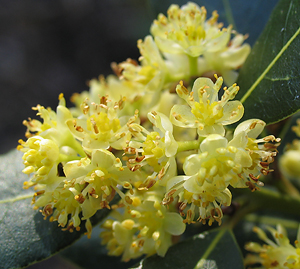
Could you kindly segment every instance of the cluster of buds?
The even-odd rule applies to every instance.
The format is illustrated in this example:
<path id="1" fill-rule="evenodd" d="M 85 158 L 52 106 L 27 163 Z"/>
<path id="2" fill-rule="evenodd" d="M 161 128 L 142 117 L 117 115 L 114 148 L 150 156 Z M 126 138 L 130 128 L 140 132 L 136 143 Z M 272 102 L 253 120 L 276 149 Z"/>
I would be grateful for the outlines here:
<path id="1" fill-rule="evenodd" d="M 172 242 L 172 237 L 184 233 L 185 225 L 199 221 L 210 225 L 215 221 L 221 224 L 223 215 L 221 207 L 231 205 L 232 195 L 228 187 L 249 188 L 254 191 L 264 184 L 259 179 L 270 172 L 269 164 L 273 162 L 279 140 L 272 135 L 258 139 L 266 124 L 258 119 L 247 120 L 239 124 L 233 133 L 226 127 L 242 119 L 244 111 L 242 103 L 234 99 L 240 88 L 235 84 L 222 88 L 223 78 L 228 86 L 236 79 L 236 68 L 242 65 L 250 50 L 249 45 L 243 43 L 245 37 L 233 31 L 231 26 L 224 28 L 217 22 L 218 16 L 214 11 L 211 18 L 206 21 L 206 11 L 192 2 L 180 8 L 174 4 L 168 9 L 168 17 L 160 14 L 151 27 L 152 36 L 147 36 L 144 41 L 137 41 L 141 54 L 140 63 L 130 59 L 112 66 L 117 75 L 90 81 L 90 91 L 72 96 L 76 108 L 67 109 L 63 95 L 59 95 L 59 103 L 56 112 L 38 105 L 35 109 L 42 120 L 25 120 L 27 141 L 20 140 L 19 150 L 23 152 L 24 172 L 30 176 L 29 181 L 24 183 L 25 189 L 34 186 L 36 192 L 32 201 L 36 209 L 40 208 L 43 215 L 69 231 L 80 230 L 80 223 L 85 220 L 88 237 L 92 230 L 90 220 L 98 210 L 105 208 L 113 210 L 110 217 L 102 226 L 104 230 L 101 235 L 110 255 L 121 255 L 125 261 L 144 255 L 158 254 L 163 257 Z M 121 200 L 117 205 L 110 204 L 117 194 Z M 209 78 L 204 75 L 215 73 Z M 219 99 L 221 89 L 224 93 Z"/>

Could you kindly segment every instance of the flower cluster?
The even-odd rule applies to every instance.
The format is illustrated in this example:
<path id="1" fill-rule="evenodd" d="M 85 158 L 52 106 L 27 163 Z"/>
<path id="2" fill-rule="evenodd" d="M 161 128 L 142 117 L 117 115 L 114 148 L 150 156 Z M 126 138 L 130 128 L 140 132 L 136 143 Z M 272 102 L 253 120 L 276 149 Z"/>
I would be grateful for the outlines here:
<path id="1" fill-rule="evenodd" d="M 256 232 L 259 238 L 267 244 L 261 245 L 254 242 L 248 243 L 245 247 L 247 250 L 252 252 L 257 253 L 256 255 L 250 254 L 246 257 L 245 262 L 246 265 L 256 264 L 260 264 L 261 266 L 255 268 L 260 268 L 289 269 L 295 269 L 300 268 L 300 228 L 298 231 L 297 239 L 295 242 L 295 246 L 292 246 L 287 236 L 287 233 L 283 226 L 279 224 L 276 229 L 268 227 L 269 232 L 272 234 L 274 241 L 268 238 L 265 232 L 261 228 L 257 227 L 254 228 L 254 232 Z"/>
<path id="2" fill-rule="evenodd" d="M 217 22 L 218 16 L 216 12 L 207 21 L 205 8 L 191 2 L 180 8 L 174 4 L 168 9 L 168 18 L 160 14 L 151 27 L 152 36 L 148 36 L 137 43 L 141 54 L 140 62 L 129 59 L 119 64 L 111 64 L 116 75 L 90 81 L 90 91 L 72 95 L 76 108 L 67 109 L 63 95 L 59 95 L 59 103 L 56 112 L 38 105 L 35 109 L 43 121 L 29 119 L 23 123 L 27 126 L 27 141 L 20 140 L 19 150 L 23 152 L 24 173 L 30 176 L 29 181 L 24 183 L 25 189 L 34 186 L 36 192 L 32 201 L 36 209 L 40 208 L 43 215 L 51 221 L 57 221 L 66 231 L 80 230 L 81 222 L 85 221 L 88 237 L 91 233 L 91 218 L 101 209 L 111 209 L 111 214 L 101 227 L 105 230 L 100 234 L 110 255 L 120 256 L 126 261 L 144 255 L 158 254 L 163 257 L 172 243 L 172 238 L 183 233 L 186 225 L 198 221 L 211 225 L 216 220 L 221 225 L 223 214 L 222 207 L 231 205 L 232 195 L 229 188 L 250 188 L 253 192 L 263 185 L 261 177 L 271 172 L 269 166 L 276 155 L 279 140 L 272 135 L 258 139 L 266 124 L 258 119 L 250 119 L 239 124 L 233 133 L 227 126 L 238 122 L 243 116 L 244 108 L 241 102 L 234 99 L 239 90 L 238 86 L 228 82 L 234 81 L 236 69 L 242 64 L 249 53 L 250 47 L 246 44 L 242 45 L 245 37 L 234 32 L 231 26 L 224 28 Z M 116 195 L 121 199 L 118 204 L 111 203 Z M 222 74 L 228 87 L 223 87 L 223 78 Z"/>
<path id="3" fill-rule="evenodd" d="M 161 256 L 164 256 L 168 249 L 172 244 L 172 236 L 177 236 L 182 234 L 185 230 L 185 226 L 180 215 L 176 212 L 172 212 L 162 205 L 161 201 L 164 194 L 164 188 L 156 184 L 149 192 L 135 190 L 131 197 L 132 201 L 132 209 L 128 211 L 126 209 L 121 213 L 117 211 L 112 212 L 109 219 L 108 219 L 102 224 L 103 232 L 99 235 L 103 239 L 102 244 L 106 244 L 110 255 L 117 256 L 122 255 L 122 260 L 127 261 L 133 258 L 137 258 L 143 254 L 151 255 L 156 253 Z"/>

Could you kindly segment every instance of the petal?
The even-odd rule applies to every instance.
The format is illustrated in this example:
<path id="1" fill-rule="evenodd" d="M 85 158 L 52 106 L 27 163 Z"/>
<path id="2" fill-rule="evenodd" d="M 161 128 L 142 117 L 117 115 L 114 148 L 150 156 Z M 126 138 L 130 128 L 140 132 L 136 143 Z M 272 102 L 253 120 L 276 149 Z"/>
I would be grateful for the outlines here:
<path id="1" fill-rule="evenodd" d="M 247 151 L 243 149 L 244 150 L 238 150 L 235 155 L 235 162 L 243 166 L 244 167 L 250 167 L 252 164 L 252 159 L 248 152 Z"/>
<path id="2" fill-rule="evenodd" d="M 217 134 L 223 136 L 225 135 L 225 129 L 222 124 L 220 124 L 216 123 L 218 124 L 214 124 L 210 126 L 205 125 L 203 129 L 198 128 L 197 131 L 198 135 L 201 137 L 205 137 L 212 134 Z"/>
<path id="3" fill-rule="evenodd" d="M 241 148 L 245 148 L 248 142 L 247 136 L 245 131 L 241 131 L 241 133 L 240 131 L 237 135 L 236 134 L 230 142 L 229 140 L 228 147 L 233 146 L 231 147 Z"/>
<path id="4" fill-rule="evenodd" d="M 243 131 L 245 131 L 249 138 L 256 138 L 263 130 L 266 124 L 264 121 L 257 119 L 249 119 L 239 124 L 236 128 L 234 132 L 234 136 Z"/>
<path id="5" fill-rule="evenodd" d="M 173 124 L 180 127 L 187 128 L 196 128 L 196 123 L 197 119 L 193 113 L 192 114 L 191 109 L 189 106 L 185 105 L 174 105 L 171 110 L 170 115 L 170 119 Z"/>
<path id="6" fill-rule="evenodd" d="M 180 45 L 173 41 L 168 39 L 164 39 L 158 36 L 156 36 L 155 39 L 155 41 L 160 50 L 163 52 L 175 54 L 183 54 L 184 52 L 183 48 Z"/>
<path id="7" fill-rule="evenodd" d="M 175 186 L 178 185 L 182 183 L 189 178 L 191 177 L 189 176 L 177 176 L 172 178 L 167 182 L 166 189 L 168 191 Z"/>
<path id="8" fill-rule="evenodd" d="M 114 165 L 116 160 L 115 156 L 110 152 L 107 150 L 102 149 L 98 149 L 98 150 L 93 151 L 92 156 L 92 164 L 100 168 L 106 168 L 107 170 L 111 169 Z"/>
<path id="9" fill-rule="evenodd" d="M 165 231 L 166 231 L 172 235 L 180 235 L 184 232 L 186 227 L 185 223 L 183 223 L 183 219 L 182 218 L 178 213 L 172 212 L 167 212 L 165 217 L 163 226 Z"/>
<path id="10" fill-rule="evenodd" d="M 205 87 L 205 89 L 208 95 L 209 95 L 209 99 L 211 102 L 211 103 L 216 100 L 217 100 L 218 96 L 217 97 L 218 90 L 216 90 L 214 89 L 215 85 L 212 81 L 212 80 L 208 78 L 201 77 L 197 79 L 196 79 L 193 85 L 193 86 L 192 90 L 195 101 L 197 101 L 198 102 L 200 97 L 199 96 L 199 91 Z"/>
<path id="11" fill-rule="evenodd" d="M 173 132 L 173 126 L 168 117 L 165 115 L 159 112 L 149 112 L 148 114 L 148 118 L 152 124 L 153 124 L 158 128 L 164 133 L 167 131 Z"/>
<path id="12" fill-rule="evenodd" d="M 221 123 L 224 125 L 228 125 L 238 121 L 241 119 L 244 113 L 244 108 L 241 102 L 236 100 L 237 101 L 231 101 L 225 104 L 223 108 L 223 117 L 217 121 Z"/>
<path id="13" fill-rule="evenodd" d="M 199 185 L 197 182 L 197 176 L 193 176 L 191 177 L 187 180 L 186 180 L 184 184 L 184 188 L 188 191 L 192 193 L 198 193 L 202 192 L 203 188 L 204 187 L 200 186 Z"/>
<path id="14" fill-rule="evenodd" d="M 165 153 L 167 157 L 170 157 L 175 155 L 177 151 L 178 147 L 178 145 L 173 136 L 171 132 L 167 131 L 165 135 Z"/>
<path id="15" fill-rule="evenodd" d="M 115 221 L 113 224 L 113 228 L 115 240 L 116 239 L 120 245 L 125 245 L 125 244 L 130 242 L 130 237 L 132 233 L 131 230 L 129 230 L 123 227 L 123 225 L 119 222 Z"/>
<path id="16" fill-rule="evenodd" d="M 75 160 L 76 161 L 71 161 L 65 164 L 63 168 L 64 172 L 64 173 L 68 179 L 78 178 L 82 176 L 84 176 L 93 169 L 93 166 L 88 165 L 86 166 L 80 165 L 81 161 Z"/>
<path id="17" fill-rule="evenodd" d="M 198 57 L 203 54 L 204 50 L 205 49 L 203 45 L 202 44 L 200 45 L 194 46 L 190 46 L 186 49 L 184 50 L 186 54 L 192 57 Z"/>
<path id="18" fill-rule="evenodd" d="M 240 67 L 245 61 L 251 50 L 251 49 L 249 44 L 244 44 L 244 45 L 238 48 L 232 49 L 229 48 L 228 50 L 221 54 L 222 61 L 224 65 L 224 68 L 229 69 L 236 69 Z"/>
<path id="19" fill-rule="evenodd" d="M 199 171 L 201 164 L 201 159 L 199 158 L 199 154 L 193 154 L 189 156 L 185 159 L 185 161 L 183 167 L 183 169 L 186 175 L 195 175 Z"/>
<path id="20" fill-rule="evenodd" d="M 220 135 L 216 134 L 212 134 L 203 140 L 203 141 L 200 146 L 200 150 L 203 152 L 207 151 L 209 152 L 213 152 L 218 148 L 226 148 L 228 142 L 226 138 Z"/>

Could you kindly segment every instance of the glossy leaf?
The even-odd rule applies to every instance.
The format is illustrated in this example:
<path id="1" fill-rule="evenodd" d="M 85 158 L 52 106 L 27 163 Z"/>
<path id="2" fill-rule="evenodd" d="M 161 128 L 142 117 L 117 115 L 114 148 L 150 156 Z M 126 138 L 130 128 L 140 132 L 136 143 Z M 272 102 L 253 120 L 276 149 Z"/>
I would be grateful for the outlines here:
<path id="1" fill-rule="evenodd" d="M 68 232 L 63 232 L 56 222 L 45 221 L 41 213 L 33 209 L 31 203 L 32 196 L 34 192 L 31 190 L 25 190 L 22 188 L 24 180 L 28 180 L 27 176 L 21 172 L 23 168 L 22 159 L 22 154 L 16 150 L 13 150 L 7 154 L 0 156 L 0 225 L 0 268 L 16 268 L 23 267 L 35 262 L 49 257 L 55 253 L 69 245 L 79 238 L 86 231 L 83 226 L 81 231 L 72 233 Z M 102 210 L 92 219 L 92 223 L 97 223 L 108 214 L 107 210 Z"/>
<path id="2" fill-rule="evenodd" d="M 226 229 L 217 229 L 197 235 L 190 239 L 179 243 L 171 247 L 164 258 L 160 257 L 157 255 L 152 256 L 143 260 L 133 268 L 146 269 L 169 268 L 180 268 L 191 269 L 196 268 L 226 269 L 231 268 L 240 269 L 244 268 L 242 255 L 232 232 Z"/>
<path id="3" fill-rule="evenodd" d="M 300 78 L 299 72 L 300 66 L 300 56 L 299 52 L 300 42 L 300 2 L 292 0 L 281 0 L 275 8 L 270 17 L 270 19 L 261 35 L 253 48 L 251 53 L 241 70 L 237 83 L 240 87 L 240 91 L 236 98 L 241 100 L 245 107 L 245 114 L 243 119 L 255 118 L 259 118 L 263 120 L 268 124 L 277 122 L 291 115 L 300 109 L 300 90 L 299 86 Z"/>

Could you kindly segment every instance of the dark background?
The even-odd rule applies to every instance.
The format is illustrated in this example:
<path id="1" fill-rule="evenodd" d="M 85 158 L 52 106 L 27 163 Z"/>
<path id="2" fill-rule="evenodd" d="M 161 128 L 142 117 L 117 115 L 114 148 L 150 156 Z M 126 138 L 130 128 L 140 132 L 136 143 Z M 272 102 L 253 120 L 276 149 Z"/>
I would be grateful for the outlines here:
<path id="1" fill-rule="evenodd" d="M 150 24 L 160 11 L 165 13 L 171 3 L 183 4 L 187 1 L 150 0 L 24 0 L 0 0 L 0 91 L 1 95 L 0 112 L 0 153 L 3 153 L 17 146 L 18 138 L 24 138 L 25 127 L 21 122 L 29 117 L 35 117 L 35 112 L 30 109 L 38 104 L 55 109 L 58 102 L 57 97 L 62 92 L 68 101 L 73 92 L 80 92 L 88 89 L 86 82 L 90 79 L 97 77 L 101 74 L 107 75 L 111 73 L 110 62 L 120 62 L 130 58 L 137 59 L 139 55 L 136 43 L 139 38 L 144 38 L 149 32 Z M 208 18 L 213 10 L 217 9 L 220 15 L 219 21 L 223 21 L 227 27 L 225 8 L 227 2 L 231 5 L 233 14 L 236 21 L 234 26 L 242 33 L 250 33 L 248 43 L 253 44 L 262 29 L 262 25 L 266 23 L 269 13 L 277 1 L 251 0 L 206 0 L 196 1 L 200 6 L 205 5 L 208 10 Z M 255 24 L 260 21 L 259 27 Z"/>

